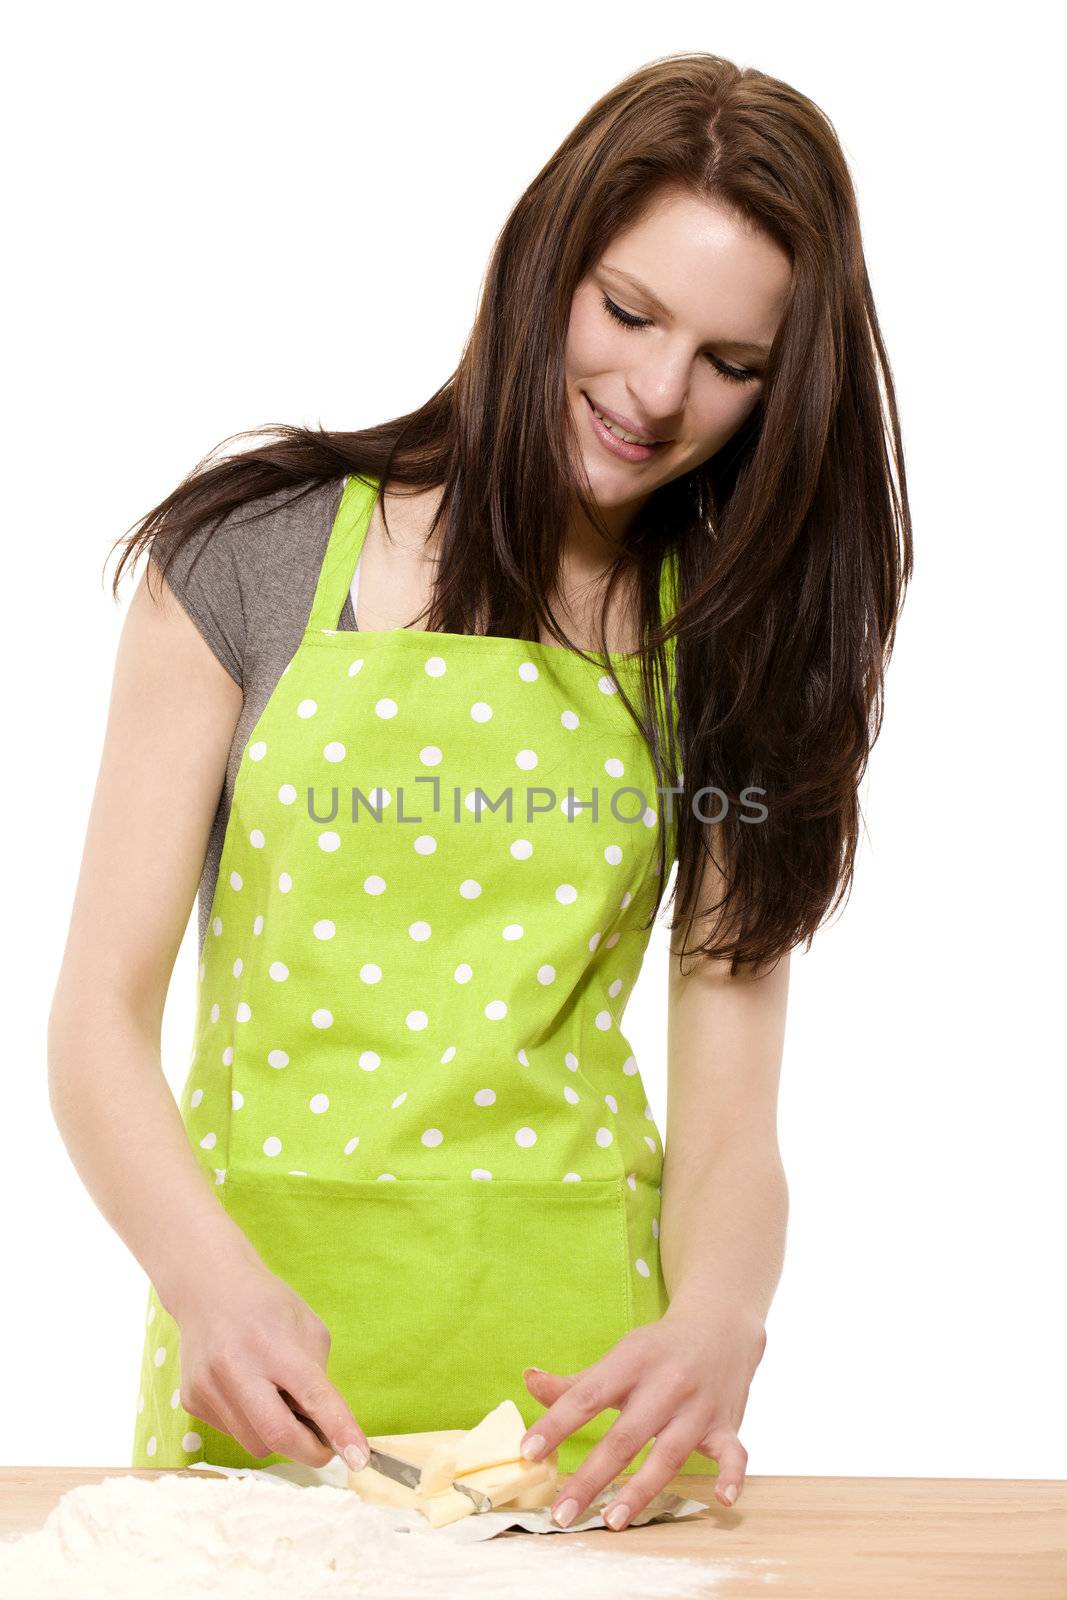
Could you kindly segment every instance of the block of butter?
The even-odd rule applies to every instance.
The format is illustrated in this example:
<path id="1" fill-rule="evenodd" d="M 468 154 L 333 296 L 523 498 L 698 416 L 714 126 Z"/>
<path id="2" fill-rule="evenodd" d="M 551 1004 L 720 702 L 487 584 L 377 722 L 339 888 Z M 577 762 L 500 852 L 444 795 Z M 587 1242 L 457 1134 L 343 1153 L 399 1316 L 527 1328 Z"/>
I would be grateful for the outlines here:
<path id="1" fill-rule="evenodd" d="M 538 1462 L 527 1461 L 519 1455 L 519 1444 L 527 1428 L 515 1403 L 507 1399 L 486 1415 L 474 1428 L 369 1437 L 371 1445 L 420 1468 L 420 1480 L 416 1489 L 400 1484 L 369 1466 L 347 1474 L 349 1487 L 370 1503 L 421 1511 L 436 1528 L 476 1512 L 473 1499 L 454 1486 L 460 1481 L 487 1495 L 494 1509 L 505 1506 L 527 1509 L 552 1504 L 558 1489 L 558 1451 L 554 1451 Z"/>

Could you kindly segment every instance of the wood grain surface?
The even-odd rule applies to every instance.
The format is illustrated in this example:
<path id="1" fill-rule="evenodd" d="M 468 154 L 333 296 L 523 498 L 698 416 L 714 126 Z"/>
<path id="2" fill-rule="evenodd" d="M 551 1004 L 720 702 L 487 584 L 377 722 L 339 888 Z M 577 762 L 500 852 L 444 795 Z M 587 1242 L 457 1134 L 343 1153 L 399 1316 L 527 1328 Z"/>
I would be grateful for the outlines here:
<path id="1" fill-rule="evenodd" d="M 760 1594 L 779 1600 L 1000 1600 L 1067 1600 L 1067 1480 L 1037 1480 L 759 1477 L 749 1476 L 737 1508 L 728 1511 L 713 1501 L 713 1477 L 684 1476 L 670 1483 L 676 1493 L 706 1502 L 708 1511 L 690 1519 L 624 1530 L 565 1535 L 593 1548 L 644 1555 L 659 1553 L 708 1561 L 711 1575 L 720 1562 L 734 1570 L 711 1588 L 716 1600 Z M 64 1491 L 117 1474 L 156 1479 L 165 1473 L 129 1468 L 0 1467 L 0 1535 L 7 1538 L 40 1526 Z"/>

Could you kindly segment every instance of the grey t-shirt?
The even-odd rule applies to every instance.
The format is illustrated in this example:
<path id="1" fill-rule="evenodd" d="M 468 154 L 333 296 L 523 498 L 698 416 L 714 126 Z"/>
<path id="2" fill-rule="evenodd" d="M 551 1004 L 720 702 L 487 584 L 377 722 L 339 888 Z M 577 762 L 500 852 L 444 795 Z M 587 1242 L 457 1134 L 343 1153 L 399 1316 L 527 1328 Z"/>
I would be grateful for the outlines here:
<path id="1" fill-rule="evenodd" d="M 240 757 L 250 733 L 308 625 L 317 580 L 346 479 L 340 477 L 317 486 L 294 502 L 291 488 L 260 499 L 230 514 L 216 529 L 201 529 L 180 549 L 166 568 L 166 580 L 218 659 L 242 689 L 244 697 L 228 756 L 223 784 L 211 831 L 198 893 L 199 947 L 203 948 Z M 350 593 L 336 625 L 343 630 L 356 629 Z M 163 572 L 154 546 L 148 558 Z"/>

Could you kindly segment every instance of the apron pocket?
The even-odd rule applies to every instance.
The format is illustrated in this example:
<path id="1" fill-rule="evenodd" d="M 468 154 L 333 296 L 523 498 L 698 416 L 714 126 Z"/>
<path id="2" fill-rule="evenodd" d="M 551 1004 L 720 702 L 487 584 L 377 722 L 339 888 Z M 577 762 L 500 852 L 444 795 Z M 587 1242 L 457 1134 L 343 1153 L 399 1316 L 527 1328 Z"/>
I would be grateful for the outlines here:
<path id="1" fill-rule="evenodd" d="M 527 1364 L 568 1376 L 595 1362 L 626 1334 L 631 1324 L 623 1177 L 580 1181 L 441 1179 L 357 1180 L 244 1176 L 231 1168 L 217 1194 L 269 1267 L 303 1297 L 331 1330 L 328 1373 L 367 1435 L 472 1427 L 505 1398 L 514 1400 L 529 1427 L 545 1409 L 527 1390 L 521 1374 Z M 560 1473 L 571 1473 L 619 1414 L 608 1408 L 563 1441 L 559 1448 Z M 237 1443 L 211 1430 L 207 1459 L 252 1465 Z"/>

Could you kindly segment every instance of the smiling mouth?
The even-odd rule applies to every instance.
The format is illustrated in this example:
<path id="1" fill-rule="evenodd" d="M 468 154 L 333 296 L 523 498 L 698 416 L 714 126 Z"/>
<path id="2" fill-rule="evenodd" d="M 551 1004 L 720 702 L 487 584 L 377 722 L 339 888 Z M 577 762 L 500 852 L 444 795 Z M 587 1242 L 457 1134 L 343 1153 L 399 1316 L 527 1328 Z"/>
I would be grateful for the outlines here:
<path id="1" fill-rule="evenodd" d="M 602 413 L 587 394 L 585 397 L 593 413 L 604 428 L 623 443 L 647 449 L 653 449 L 669 441 L 646 438 L 629 432 Z"/>

